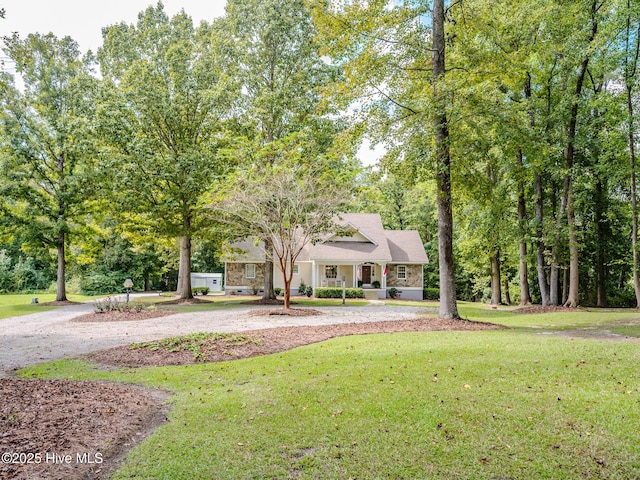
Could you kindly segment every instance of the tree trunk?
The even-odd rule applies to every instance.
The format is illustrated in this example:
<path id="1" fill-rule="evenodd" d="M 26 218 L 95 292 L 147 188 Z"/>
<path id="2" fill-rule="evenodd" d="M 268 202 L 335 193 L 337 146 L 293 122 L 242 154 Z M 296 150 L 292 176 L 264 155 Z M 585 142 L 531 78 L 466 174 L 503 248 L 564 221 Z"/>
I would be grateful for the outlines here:
<path id="1" fill-rule="evenodd" d="M 66 292 L 66 283 L 65 279 L 66 271 L 65 246 L 65 233 L 61 231 L 58 235 L 57 254 L 57 284 L 56 301 L 67 301 Z"/>
<path id="2" fill-rule="evenodd" d="M 503 278 L 504 288 L 505 300 L 505 304 L 507 305 L 511 305 L 511 299 L 510 294 L 509 281 L 507 275 L 504 275 Z"/>
<path id="3" fill-rule="evenodd" d="M 274 265 L 273 261 L 271 257 L 273 250 L 273 246 L 270 240 L 264 240 L 265 248 L 265 253 L 264 276 L 264 292 L 262 298 L 264 300 L 275 300 L 276 296 L 274 290 L 273 277 L 274 279 Z"/>
<path id="4" fill-rule="evenodd" d="M 530 291 L 528 279 L 527 250 L 527 227 L 526 208 L 524 186 L 522 180 L 518 186 L 518 214 L 520 235 L 519 254 L 519 277 L 521 292 L 520 301 L 520 305 L 527 305 L 531 303 Z M 518 157 L 518 166 L 522 172 L 523 167 L 523 155 L 522 150 L 519 150 Z"/>
<path id="5" fill-rule="evenodd" d="M 181 237 L 180 248 L 180 263 L 178 283 L 180 286 L 178 293 L 181 299 L 185 300 L 193 298 L 191 283 L 191 237 L 187 235 Z"/>
<path id="6" fill-rule="evenodd" d="M 640 308 L 640 279 L 639 268 L 640 258 L 638 246 L 638 215 L 635 164 L 636 164 L 635 151 L 634 109 L 633 109 L 632 86 L 628 84 L 626 88 L 627 96 L 628 124 L 628 134 L 630 167 L 631 207 L 632 219 L 632 241 L 633 263 L 633 282 L 636 299 L 636 308 Z M 640 42 L 640 35 L 637 40 Z"/>
<path id="7" fill-rule="evenodd" d="M 491 264 L 491 296 L 490 305 L 499 305 L 502 300 L 501 289 L 500 266 L 499 256 L 499 252 L 494 252 L 491 256 L 490 260 Z"/>
<path id="8" fill-rule="evenodd" d="M 579 257 L 577 233 L 577 229 L 575 223 L 575 214 L 572 181 L 572 171 L 574 166 L 576 130 L 579 105 L 583 84 L 589 63 L 590 57 L 587 55 L 582 61 L 576 82 L 573 102 L 570 114 L 567 142 L 567 147 L 565 151 L 568 184 L 567 193 L 567 217 L 569 232 L 570 266 L 569 291 L 568 297 L 565 303 L 566 307 L 577 307 L 579 299 Z M 598 24 L 596 18 L 598 8 L 595 0 L 591 3 L 591 34 L 589 38 L 589 45 L 593 42 L 598 28 Z"/>
<path id="9" fill-rule="evenodd" d="M 596 287 L 597 295 L 596 306 L 603 308 L 607 306 L 606 284 L 606 275 L 605 254 L 606 240 L 607 236 L 606 227 L 603 220 L 603 213 L 606 209 L 604 190 L 603 183 L 599 179 L 596 183 L 595 204 L 594 220 L 596 224 L 597 239 L 596 254 Z"/>
<path id="10" fill-rule="evenodd" d="M 562 300 L 562 304 L 563 304 L 567 301 L 568 295 L 568 287 L 569 283 L 568 276 L 569 269 L 565 266 L 562 267 L 563 276 L 562 283 L 562 294 L 561 298 Z"/>
<path id="11" fill-rule="evenodd" d="M 557 306 L 561 304 L 560 291 L 560 265 L 561 261 L 560 257 L 561 235 L 563 228 L 563 224 L 566 201 L 566 195 L 562 195 L 560 203 L 560 211 L 556 214 L 557 206 L 557 185 L 552 181 L 552 207 L 555 217 L 555 222 L 556 226 L 554 234 L 554 244 L 552 249 L 550 275 L 549 281 L 550 293 L 550 305 Z"/>
<path id="12" fill-rule="evenodd" d="M 284 280 L 284 309 L 286 310 L 290 309 L 291 287 L 291 280 L 286 278 Z"/>
<path id="13" fill-rule="evenodd" d="M 182 257 L 182 238 L 178 237 L 177 241 L 180 254 L 180 259 L 178 268 L 178 272 L 176 288 L 176 294 L 180 294 L 182 291 L 183 266 Z"/>
<path id="14" fill-rule="evenodd" d="M 540 174 L 536 172 L 534 176 L 534 180 L 536 193 L 536 245 L 537 267 L 538 280 L 541 296 L 541 302 L 544 307 L 550 305 L 549 285 L 547 281 L 545 267 L 546 267 L 545 254 L 545 249 L 543 237 L 543 214 L 544 203 L 542 181 Z"/>
<path id="15" fill-rule="evenodd" d="M 569 240 L 570 266 L 568 296 L 563 306 L 574 308 L 578 306 L 578 293 L 579 271 L 579 257 L 577 233 L 577 229 L 575 223 L 575 214 L 573 194 L 573 190 L 570 182 L 567 200 L 567 219 L 569 231 Z"/>
<path id="16" fill-rule="evenodd" d="M 449 135 L 445 101 L 439 87 L 444 78 L 445 70 L 445 42 L 444 23 L 445 19 L 444 0 L 434 0 L 433 11 L 432 63 L 434 79 L 434 96 L 437 112 L 434 116 L 434 126 L 435 132 L 437 200 L 438 212 L 438 233 L 440 298 L 439 315 L 443 318 L 459 318 L 457 306 L 453 249 L 453 226 L 452 207 Z"/>

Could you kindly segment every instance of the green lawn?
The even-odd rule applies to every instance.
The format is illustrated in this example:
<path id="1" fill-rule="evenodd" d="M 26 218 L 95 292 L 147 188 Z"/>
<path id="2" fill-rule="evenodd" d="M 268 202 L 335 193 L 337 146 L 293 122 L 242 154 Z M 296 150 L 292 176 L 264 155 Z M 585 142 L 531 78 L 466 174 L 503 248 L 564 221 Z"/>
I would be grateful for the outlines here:
<path id="1" fill-rule="evenodd" d="M 639 317 L 635 310 L 523 316 L 466 303 L 461 308 L 471 317 L 518 327 L 510 330 L 473 332 L 427 332 L 345 337 L 264 357 L 229 362 L 182 367 L 146 368 L 103 371 L 78 359 L 56 362 L 21 371 L 24 376 L 101 379 L 136 383 L 174 391 L 170 421 L 132 451 L 114 478 L 158 479 L 259 478 L 357 478 L 516 479 L 640 478 L 640 346 L 637 340 L 574 339 L 551 331 L 564 325 L 609 325 Z"/>
<path id="2" fill-rule="evenodd" d="M 16 294 L 0 295 L 0 319 L 44 311 L 53 309 L 58 307 L 37 305 L 31 304 L 31 299 L 37 297 L 40 303 L 50 302 L 55 300 L 56 294 Z M 68 295 L 68 299 L 71 301 L 81 302 L 88 301 L 95 297 L 79 295 Z"/>

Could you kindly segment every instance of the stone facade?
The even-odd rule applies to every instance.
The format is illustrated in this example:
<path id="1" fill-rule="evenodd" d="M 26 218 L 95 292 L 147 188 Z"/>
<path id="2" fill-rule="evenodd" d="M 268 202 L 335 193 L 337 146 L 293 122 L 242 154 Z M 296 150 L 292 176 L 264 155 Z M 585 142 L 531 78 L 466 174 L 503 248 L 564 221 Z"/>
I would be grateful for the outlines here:
<path id="1" fill-rule="evenodd" d="M 406 279 L 398 279 L 397 272 L 397 264 L 387 264 L 387 280 L 386 282 L 387 288 L 395 287 L 396 288 L 423 288 L 423 265 L 405 265 L 406 271 Z"/>
<path id="2" fill-rule="evenodd" d="M 263 288 L 264 282 L 264 264 L 255 264 L 254 262 L 255 268 L 256 278 L 246 278 L 246 263 L 226 263 L 226 278 L 225 285 L 233 287 L 258 285 L 261 288 Z"/>

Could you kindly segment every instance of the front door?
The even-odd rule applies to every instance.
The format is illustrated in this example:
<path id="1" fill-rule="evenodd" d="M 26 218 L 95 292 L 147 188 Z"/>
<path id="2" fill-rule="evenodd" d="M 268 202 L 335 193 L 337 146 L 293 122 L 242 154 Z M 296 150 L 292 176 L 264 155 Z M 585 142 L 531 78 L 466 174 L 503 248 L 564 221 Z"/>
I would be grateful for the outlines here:
<path id="1" fill-rule="evenodd" d="M 362 281 L 364 285 L 368 285 L 371 284 L 371 266 L 366 266 L 366 265 L 362 267 Z"/>

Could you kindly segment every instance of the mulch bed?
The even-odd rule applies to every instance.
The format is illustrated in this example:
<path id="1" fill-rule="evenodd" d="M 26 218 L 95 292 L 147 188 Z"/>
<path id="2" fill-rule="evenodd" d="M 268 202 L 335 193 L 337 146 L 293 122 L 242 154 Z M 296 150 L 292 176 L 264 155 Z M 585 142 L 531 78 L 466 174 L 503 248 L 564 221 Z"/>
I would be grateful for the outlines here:
<path id="1" fill-rule="evenodd" d="M 207 304 L 211 304 L 211 301 L 202 299 L 200 298 L 194 297 L 190 299 L 182 299 L 178 298 L 173 300 L 165 301 L 161 301 L 158 305 L 192 305 Z"/>
<path id="2" fill-rule="evenodd" d="M 241 302 L 241 304 L 246 305 L 284 305 L 284 301 L 279 299 L 265 299 L 259 298 L 261 299 L 251 300 Z"/>
<path id="3" fill-rule="evenodd" d="M 126 311 L 114 311 L 98 313 L 91 313 L 77 317 L 71 320 L 73 322 L 109 322 L 132 321 L 144 320 L 172 315 L 178 313 L 177 311 L 164 309 L 144 309 L 139 312 L 134 310 Z"/>
<path id="4" fill-rule="evenodd" d="M 166 420 L 163 404 L 168 395 L 161 392 L 151 392 L 140 387 L 101 382 L 11 379 L 0 379 L 0 425 L 0 452 L 3 456 L 0 465 L 0 478 L 41 479 L 61 479 L 100 478 L 117 467 L 127 451 Z"/>
<path id="5" fill-rule="evenodd" d="M 323 313 L 319 311 L 314 309 L 305 308 L 303 309 L 293 308 L 285 309 L 281 308 L 279 309 L 274 309 L 254 310 L 249 313 L 249 315 L 254 316 L 281 316 L 302 317 L 320 315 Z"/>
<path id="6" fill-rule="evenodd" d="M 230 360 L 277 353 L 301 346 L 319 342 L 340 336 L 411 331 L 483 330 L 506 328 L 493 324 L 460 320 L 427 318 L 423 319 L 310 326 L 279 327 L 241 332 L 255 340 L 243 345 L 230 347 L 223 341 L 213 342 L 201 351 L 204 357 L 195 358 L 192 351 L 170 352 L 164 349 L 153 350 L 146 348 L 132 349 L 128 346 L 117 347 L 90 354 L 89 359 L 94 362 L 107 365 L 123 367 L 180 365 L 198 363 L 203 361 L 212 362 Z"/>

